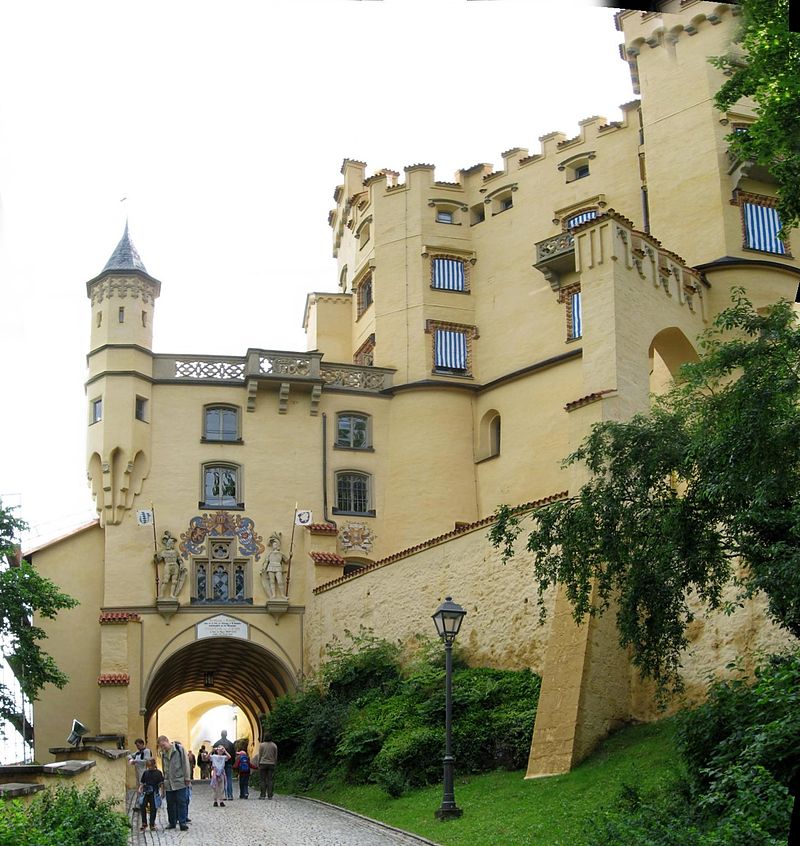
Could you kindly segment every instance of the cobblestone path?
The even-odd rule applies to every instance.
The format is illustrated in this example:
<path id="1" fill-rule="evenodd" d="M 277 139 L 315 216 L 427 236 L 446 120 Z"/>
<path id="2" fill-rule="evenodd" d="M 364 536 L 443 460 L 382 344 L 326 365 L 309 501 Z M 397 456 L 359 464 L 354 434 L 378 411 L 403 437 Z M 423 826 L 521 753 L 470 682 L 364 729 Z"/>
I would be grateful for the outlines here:
<path id="1" fill-rule="evenodd" d="M 166 804 L 159 810 L 156 831 L 141 832 L 139 811 L 132 819 L 131 846 L 245 846 L 425 846 L 436 846 L 431 841 L 374 823 L 362 818 L 312 800 L 276 794 L 272 800 L 259 800 L 257 791 L 247 800 L 234 799 L 221 808 L 214 808 L 211 791 L 207 783 L 195 782 L 189 810 L 189 831 L 165 830 L 167 823 Z M 132 816 L 132 794 L 129 803 L 129 816 Z"/>

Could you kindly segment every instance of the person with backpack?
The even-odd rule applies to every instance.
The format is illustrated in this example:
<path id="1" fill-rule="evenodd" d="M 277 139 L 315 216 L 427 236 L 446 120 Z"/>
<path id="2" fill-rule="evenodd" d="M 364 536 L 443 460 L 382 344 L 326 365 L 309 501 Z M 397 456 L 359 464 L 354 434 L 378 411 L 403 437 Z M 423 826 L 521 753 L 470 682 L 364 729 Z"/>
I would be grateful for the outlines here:
<path id="1" fill-rule="evenodd" d="M 188 788 L 191 782 L 187 752 L 179 742 L 171 742 L 165 735 L 161 735 L 157 742 L 162 754 L 165 794 L 166 793 L 168 821 L 167 829 L 175 829 L 178 825 L 181 831 L 188 831 Z"/>
<path id="2" fill-rule="evenodd" d="M 163 774 L 157 767 L 157 760 L 151 757 L 146 759 L 145 768 L 142 774 L 138 788 L 141 816 L 141 831 L 147 830 L 148 814 L 149 807 L 149 827 L 151 831 L 156 831 L 156 816 L 163 796 L 164 784 Z"/>
<path id="3" fill-rule="evenodd" d="M 242 747 L 237 753 L 234 765 L 234 769 L 238 771 L 239 777 L 239 799 L 249 799 L 249 782 L 252 766 L 246 747 Z"/>

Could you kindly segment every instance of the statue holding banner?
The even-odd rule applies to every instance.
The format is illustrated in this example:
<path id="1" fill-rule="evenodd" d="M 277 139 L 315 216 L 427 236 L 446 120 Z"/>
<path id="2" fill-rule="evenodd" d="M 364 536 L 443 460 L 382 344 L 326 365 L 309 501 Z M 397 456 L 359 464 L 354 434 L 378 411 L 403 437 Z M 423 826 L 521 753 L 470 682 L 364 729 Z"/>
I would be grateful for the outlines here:
<path id="1" fill-rule="evenodd" d="M 281 537 L 280 533 L 273 532 L 268 541 L 269 550 L 266 556 L 264 565 L 261 571 L 262 584 L 270 599 L 278 597 L 282 599 L 286 596 L 284 573 L 283 569 L 287 559 L 281 550 Z"/>
<path id="2" fill-rule="evenodd" d="M 162 549 L 155 556 L 155 563 L 163 562 L 164 566 L 159 592 L 159 598 L 163 598 L 168 585 L 170 586 L 169 599 L 177 599 L 177 598 L 185 582 L 188 572 L 188 568 L 184 566 L 180 560 L 178 551 L 175 547 L 177 540 L 167 529 L 162 536 Z"/>

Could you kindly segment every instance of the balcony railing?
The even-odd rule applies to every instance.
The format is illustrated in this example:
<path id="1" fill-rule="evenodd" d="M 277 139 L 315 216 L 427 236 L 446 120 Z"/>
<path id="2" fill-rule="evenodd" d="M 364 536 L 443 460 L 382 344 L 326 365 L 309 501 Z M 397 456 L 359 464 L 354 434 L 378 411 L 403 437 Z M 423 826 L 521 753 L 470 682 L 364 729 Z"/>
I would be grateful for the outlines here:
<path id="1" fill-rule="evenodd" d="M 392 386 L 393 369 L 333 363 L 322 363 L 322 354 L 249 349 L 246 356 L 179 356 L 158 354 L 154 356 L 154 378 L 160 382 L 246 383 L 253 379 L 259 382 L 319 385 L 328 390 L 379 392 Z"/>

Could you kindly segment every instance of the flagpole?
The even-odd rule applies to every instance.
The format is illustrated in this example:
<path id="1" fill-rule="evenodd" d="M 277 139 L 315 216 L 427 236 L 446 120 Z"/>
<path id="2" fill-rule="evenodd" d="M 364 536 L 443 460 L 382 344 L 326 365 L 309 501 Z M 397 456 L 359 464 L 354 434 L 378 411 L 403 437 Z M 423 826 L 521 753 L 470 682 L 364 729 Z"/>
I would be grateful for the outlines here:
<path id="1" fill-rule="evenodd" d="M 287 565 L 286 590 L 286 594 L 287 600 L 289 595 L 289 588 L 291 573 L 291 567 L 293 551 L 293 545 L 298 507 L 298 503 L 296 502 L 293 516 L 290 543 L 290 547 Z"/>
<path id="2" fill-rule="evenodd" d="M 157 544 L 156 519 L 154 506 L 151 501 L 151 507 L 153 531 L 154 553 L 155 583 L 156 599 L 158 599 L 160 589 L 158 569 L 158 561 L 157 557 L 158 553 Z"/>

